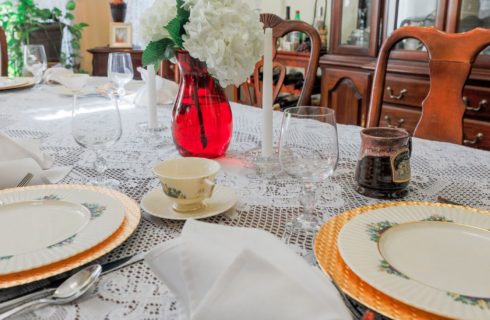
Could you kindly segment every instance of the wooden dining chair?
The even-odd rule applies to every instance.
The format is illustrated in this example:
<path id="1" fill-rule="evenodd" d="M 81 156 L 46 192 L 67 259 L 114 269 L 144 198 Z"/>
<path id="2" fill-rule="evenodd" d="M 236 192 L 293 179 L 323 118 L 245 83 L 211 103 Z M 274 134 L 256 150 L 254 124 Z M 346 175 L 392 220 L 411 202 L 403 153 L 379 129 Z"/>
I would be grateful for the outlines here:
<path id="1" fill-rule="evenodd" d="M 8 76 L 8 59 L 7 42 L 5 33 L 3 28 L 1 26 L 0 28 L 0 76 Z"/>
<path id="2" fill-rule="evenodd" d="M 422 27 L 408 26 L 397 29 L 384 43 L 381 48 L 376 67 L 368 118 L 368 127 L 379 126 L 382 108 L 387 64 L 390 52 L 399 41 L 408 38 L 415 38 L 424 44 L 429 56 L 430 86 L 429 94 L 422 103 L 422 113 L 414 132 L 414 136 L 427 139 L 461 144 L 463 140 L 463 118 L 466 106 L 462 97 L 465 83 L 471 71 L 473 63 L 481 51 L 490 44 L 490 30 L 479 28 L 463 33 L 446 33 L 431 27 Z"/>
<path id="3" fill-rule="evenodd" d="M 273 40 L 275 44 L 278 39 L 292 32 L 301 32 L 307 35 L 310 39 L 311 43 L 310 58 L 306 69 L 304 82 L 297 105 L 306 105 L 310 104 L 311 96 L 314 88 L 318 66 L 321 47 L 321 39 L 319 33 L 314 27 L 303 21 L 285 20 L 273 14 L 261 14 L 260 19 L 265 28 L 272 28 L 273 32 Z M 256 65 L 251 81 L 242 85 L 243 98 L 243 102 L 250 105 L 261 107 L 262 103 L 262 82 L 259 78 L 259 74 L 264 62 L 262 58 Z M 279 80 L 274 84 L 273 97 L 273 101 L 276 100 L 284 84 L 284 80 L 286 76 L 286 66 L 275 60 L 277 53 L 277 48 L 273 45 L 273 66 L 274 70 L 279 70 Z M 252 95 L 252 85 L 253 87 L 253 92 L 254 98 Z"/>

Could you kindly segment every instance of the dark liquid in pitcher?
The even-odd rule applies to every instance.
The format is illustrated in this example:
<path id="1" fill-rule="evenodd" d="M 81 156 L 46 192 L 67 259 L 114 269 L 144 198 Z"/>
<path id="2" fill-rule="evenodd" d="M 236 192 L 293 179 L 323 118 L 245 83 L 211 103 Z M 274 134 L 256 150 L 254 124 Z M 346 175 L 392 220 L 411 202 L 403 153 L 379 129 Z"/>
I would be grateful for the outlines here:
<path id="1" fill-rule="evenodd" d="M 393 181 L 391 162 L 390 157 L 374 156 L 365 156 L 364 158 L 358 161 L 357 168 L 355 175 L 355 178 L 359 186 L 366 189 L 363 193 L 370 193 L 369 196 L 394 198 L 402 196 L 402 194 L 398 194 L 399 191 L 404 191 L 410 182 L 397 183 Z M 374 192 L 369 192 L 371 190 Z"/>

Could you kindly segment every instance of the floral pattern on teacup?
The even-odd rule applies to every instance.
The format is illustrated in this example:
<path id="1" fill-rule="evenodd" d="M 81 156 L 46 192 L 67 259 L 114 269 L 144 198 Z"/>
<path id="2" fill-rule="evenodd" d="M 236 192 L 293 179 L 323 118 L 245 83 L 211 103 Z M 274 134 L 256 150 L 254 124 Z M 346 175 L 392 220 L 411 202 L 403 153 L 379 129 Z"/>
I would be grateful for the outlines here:
<path id="1" fill-rule="evenodd" d="M 186 197 L 181 190 L 171 187 L 166 184 L 163 185 L 163 190 L 166 195 L 172 198 L 179 199 L 186 199 Z"/>

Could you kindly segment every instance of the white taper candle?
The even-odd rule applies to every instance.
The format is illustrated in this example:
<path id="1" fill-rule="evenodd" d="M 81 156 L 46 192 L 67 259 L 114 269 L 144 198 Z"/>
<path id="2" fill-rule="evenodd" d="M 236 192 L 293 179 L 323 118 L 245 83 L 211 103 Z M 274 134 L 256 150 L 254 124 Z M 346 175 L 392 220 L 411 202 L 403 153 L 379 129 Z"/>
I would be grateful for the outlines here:
<path id="1" fill-rule="evenodd" d="M 263 69 L 262 108 L 262 131 L 262 157 L 272 157 L 273 153 L 273 101 L 273 64 L 272 60 L 273 44 L 272 28 L 265 28 L 264 45 L 264 60 Z"/>
<path id="2" fill-rule="evenodd" d="M 147 81 L 148 91 L 147 89 L 148 95 L 148 128 L 153 129 L 158 128 L 157 117 L 157 113 L 156 90 L 156 74 L 155 69 L 153 65 L 147 65 Z"/>

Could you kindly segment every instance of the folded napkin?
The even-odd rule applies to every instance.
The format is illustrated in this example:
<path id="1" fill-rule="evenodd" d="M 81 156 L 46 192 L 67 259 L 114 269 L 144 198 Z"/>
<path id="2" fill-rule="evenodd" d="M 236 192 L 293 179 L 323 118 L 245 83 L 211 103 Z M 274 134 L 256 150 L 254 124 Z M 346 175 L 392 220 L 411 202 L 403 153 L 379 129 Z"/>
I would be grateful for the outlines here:
<path id="1" fill-rule="evenodd" d="M 154 272 L 172 291 L 183 305 L 187 318 L 194 320 L 209 320 L 230 319 L 239 320 L 262 319 L 266 320 L 275 319 L 290 320 L 307 319 L 311 320 L 352 319 L 337 291 L 328 278 L 321 274 L 319 270 L 309 265 L 273 235 L 261 230 L 229 227 L 189 220 L 185 224 L 181 237 L 166 242 L 149 253 L 145 260 Z"/>
<path id="2" fill-rule="evenodd" d="M 71 169 L 71 167 L 53 167 L 53 159 L 49 156 L 42 153 L 39 147 L 39 143 L 34 140 L 14 140 L 0 132 L 0 189 L 15 187 L 28 173 L 32 173 L 34 176 L 29 185 L 56 183 L 65 177 Z"/>
<path id="3" fill-rule="evenodd" d="M 55 66 L 47 69 L 44 74 L 44 79 L 43 79 L 45 83 L 61 83 L 60 78 L 60 76 L 65 76 L 72 75 L 74 74 L 73 70 L 69 69 L 67 69 L 59 65 Z"/>
<path id="4" fill-rule="evenodd" d="M 156 75 L 156 80 L 157 104 L 161 105 L 170 104 L 174 102 L 178 92 L 178 85 L 174 82 L 166 79 Z M 148 106 L 148 88 L 146 84 L 138 90 L 135 97 L 134 101 L 137 106 Z M 146 82 L 147 76 L 147 70 L 138 66 L 138 70 L 141 74 L 142 80 Z"/>

